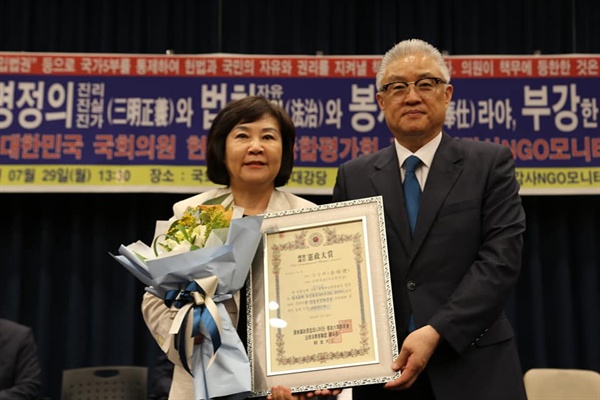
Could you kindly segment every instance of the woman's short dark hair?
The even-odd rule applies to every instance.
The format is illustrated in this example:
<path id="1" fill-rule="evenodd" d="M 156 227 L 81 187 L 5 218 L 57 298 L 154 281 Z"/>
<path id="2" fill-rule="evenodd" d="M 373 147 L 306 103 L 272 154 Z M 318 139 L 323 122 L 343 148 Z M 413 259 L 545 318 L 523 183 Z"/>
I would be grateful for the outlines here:
<path id="1" fill-rule="evenodd" d="M 291 175 L 294 163 L 295 127 L 290 117 L 283 108 L 262 96 L 248 96 L 227 104 L 217 115 L 214 119 L 208 134 L 206 160 L 208 178 L 214 183 L 229 186 L 230 182 L 230 177 L 225 164 L 225 145 L 227 136 L 236 125 L 243 123 L 252 123 L 262 118 L 266 115 L 272 116 L 278 122 L 282 140 L 282 160 L 280 169 L 274 181 L 275 187 L 285 186 Z"/>

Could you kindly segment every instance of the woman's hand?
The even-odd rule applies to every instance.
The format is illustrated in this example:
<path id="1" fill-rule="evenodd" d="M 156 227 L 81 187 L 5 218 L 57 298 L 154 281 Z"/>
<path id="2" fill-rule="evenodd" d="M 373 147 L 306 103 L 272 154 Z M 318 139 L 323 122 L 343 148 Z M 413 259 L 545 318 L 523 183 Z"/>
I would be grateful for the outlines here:
<path id="1" fill-rule="evenodd" d="M 291 394 L 291 389 L 287 387 L 283 386 L 278 386 L 276 387 L 271 388 L 271 394 L 267 395 L 267 400 L 294 400 L 297 398 Z"/>

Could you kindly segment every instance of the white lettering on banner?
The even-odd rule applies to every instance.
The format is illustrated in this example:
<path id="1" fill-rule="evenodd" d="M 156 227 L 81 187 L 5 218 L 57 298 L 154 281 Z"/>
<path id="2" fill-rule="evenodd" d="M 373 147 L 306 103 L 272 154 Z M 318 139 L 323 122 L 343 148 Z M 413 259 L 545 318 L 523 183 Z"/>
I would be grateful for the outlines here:
<path id="1" fill-rule="evenodd" d="M 154 109 L 154 114 L 155 116 L 153 125 L 149 120 L 146 126 L 151 126 L 164 127 L 169 125 L 169 119 L 170 115 L 169 110 L 171 105 L 168 99 L 160 97 L 155 100 Z M 151 110 L 151 107 L 148 108 Z"/>
<path id="2" fill-rule="evenodd" d="M 205 84 L 201 85 L 200 104 L 203 114 L 203 129 L 207 131 L 209 130 L 213 120 L 221 108 L 223 108 L 228 102 L 246 97 L 250 95 L 257 95 L 265 97 L 275 104 L 284 107 L 284 102 L 283 100 L 284 92 L 282 84 L 258 84 L 254 83 L 240 84 L 232 84 L 230 94 L 229 91 L 230 87 L 225 83 L 220 84 Z"/>
<path id="3" fill-rule="evenodd" d="M 255 74 L 254 60 L 250 59 L 230 59 L 228 58 L 223 60 L 222 68 L 223 72 L 229 75 L 234 76 L 238 76 L 251 75 Z"/>
<path id="4" fill-rule="evenodd" d="M 555 120 L 556 127 L 563 132 L 571 132 L 575 130 L 578 125 L 577 106 L 581 99 L 576 92 L 576 85 L 571 83 L 568 87 L 565 85 L 557 85 L 553 86 L 553 92 L 560 94 L 560 98 L 552 107 L 553 111 L 556 113 Z M 564 108 L 570 95 L 570 106 L 566 111 Z"/>
<path id="5" fill-rule="evenodd" d="M 237 100 L 248 96 L 259 95 L 268 98 L 273 102 L 281 106 L 284 104 L 282 98 L 284 93 L 282 85 L 278 84 L 263 84 L 249 83 L 247 84 L 233 84 L 233 88 L 229 98 L 232 100 Z"/>
<path id="6" fill-rule="evenodd" d="M 137 107 L 134 107 L 136 121 L 139 126 L 144 126 L 149 127 L 155 125 L 155 121 L 156 115 L 154 112 L 156 108 L 156 103 L 158 99 L 154 99 L 142 98 L 143 99 L 134 98 L 134 103 Z"/>
<path id="7" fill-rule="evenodd" d="M 541 59 L 537 64 L 539 76 L 569 76 L 571 72 L 570 64 L 569 60 L 561 59 L 563 60 L 555 59 L 551 59 L 547 60 Z"/>
<path id="8" fill-rule="evenodd" d="M 139 75 L 162 75 L 179 74 L 179 62 L 177 59 L 165 58 L 137 58 L 135 65 L 135 72 Z"/>
<path id="9" fill-rule="evenodd" d="M 324 125 L 329 126 L 336 126 L 338 129 L 341 128 L 341 118 L 343 113 L 341 110 L 341 99 L 329 99 L 325 101 L 325 105 L 323 105 L 323 101 L 312 98 L 293 98 L 287 100 L 283 106 L 286 110 L 297 128 L 316 129 Z"/>
<path id="10" fill-rule="evenodd" d="M 500 73 L 501 72 L 507 76 L 519 76 L 522 74 L 529 76 L 533 76 L 533 64 L 532 60 L 517 60 L 501 60 L 499 64 Z"/>
<path id="11" fill-rule="evenodd" d="M 583 128 L 597 128 L 597 123 L 598 109 L 596 105 L 596 98 L 586 98 L 582 99 L 577 93 L 577 85 L 573 83 L 568 85 L 550 85 L 551 92 L 559 95 L 557 100 L 551 104 L 549 98 L 548 91 L 549 85 L 543 85 L 538 89 L 533 89 L 529 85 L 525 85 L 524 90 L 524 106 L 522 110 L 522 115 L 533 117 L 533 131 L 539 131 L 541 118 L 547 116 L 554 114 L 554 124 L 559 131 L 567 133 L 575 131 L 579 127 L 578 105 L 581 104 L 581 113 L 584 118 Z"/>
<path id="12" fill-rule="evenodd" d="M 335 99 L 329 99 L 326 101 L 325 110 L 326 114 L 325 125 L 329 125 L 334 126 L 338 129 L 341 129 L 341 121 L 343 114 L 341 104 L 341 98 Z"/>
<path id="13" fill-rule="evenodd" d="M 487 124 L 487 126 L 490 130 L 496 128 L 496 125 L 503 126 L 508 130 L 516 130 L 516 120 L 513 119 L 512 114 L 512 108 L 510 104 L 510 99 L 507 98 L 503 100 L 496 100 L 492 99 L 482 100 L 477 102 L 478 108 L 477 119 L 477 123 L 481 125 Z"/>
<path id="14" fill-rule="evenodd" d="M 14 112 L 18 111 L 18 120 L 20 127 L 26 130 L 33 130 L 39 128 L 44 120 L 50 121 L 65 120 L 65 128 L 71 128 L 72 124 L 74 83 L 70 81 L 64 85 L 60 83 L 54 83 L 46 87 L 45 81 L 31 82 L 23 81 L 16 84 L 13 80 L 6 82 L 0 82 L 0 128 L 6 128 L 11 125 L 14 119 Z"/>
<path id="15" fill-rule="evenodd" d="M 352 113 L 351 122 L 352 129 L 360 133 L 366 133 L 372 131 L 375 125 L 376 119 L 375 114 L 378 110 L 378 106 L 375 100 L 376 89 L 374 84 L 371 84 L 365 87 L 360 87 L 356 84 L 352 84 L 351 89 L 351 102 L 349 105 L 349 111 Z"/>
<path id="16" fill-rule="evenodd" d="M 107 116 L 110 124 L 115 125 L 126 125 L 128 120 L 127 121 L 128 109 L 128 98 L 113 98 L 109 99 Z"/>
<path id="17" fill-rule="evenodd" d="M 104 124 L 104 104 L 105 83 L 79 82 L 76 87 L 77 98 L 75 106 L 75 123 L 77 128 L 82 129 L 86 129 L 93 127 L 102 128 Z"/>
<path id="18" fill-rule="evenodd" d="M 55 56 L 51 57 L 42 57 L 42 69 L 43 73 L 47 74 L 58 73 L 71 73 L 76 71 L 75 64 L 76 62 L 74 57 L 68 57 Z"/>
<path id="19" fill-rule="evenodd" d="M 322 102 L 311 98 L 307 98 L 303 99 L 292 99 L 288 101 L 288 106 L 290 115 L 294 124 L 298 128 L 317 128 L 322 125 L 323 117 L 324 114 L 323 109 Z"/>
<path id="20" fill-rule="evenodd" d="M 531 88 L 527 84 L 524 88 L 524 106 L 522 110 L 522 115 L 527 116 L 534 116 L 533 125 L 533 131 L 540 131 L 540 116 L 547 116 L 551 114 L 550 108 L 546 107 L 548 104 L 548 100 L 547 87 L 545 86 L 537 90 Z"/>
<path id="21" fill-rule="evenodd" d="M 490 76 L 494 74 L 494 65 L 492 60 L 463 60 L 460 65 L 461 70 L 459 71 L 463 74 L 467 76 L 472 76 L 476 77 L 481 76 Z"/>
<path id="22" fill-rule="evenodd" d="M 445 126 L 449 129 L 455 128 L 459 130 L 464 129 L 470 129 L 481 124 L 491 130 L 498 127 L 503 127 L 509 130 L 515 131 L 517 122 L 513 117 L 512 113 L 513 109 L 509 98 L 502 99 L 495 99 L 489 98 L 475 102 L 471 100 L 463 99 L 459 98 L 450 102 L 446 115 Z"/>
<path id="23" fill-rule="evenodd" d="M 283 100 L 282 100 L 284 93 L 282 85 L 278 84 L 265 84 L 261 85 L 257 85 L 257 94 L 265 97 L 271 99 L 271 101 L 277 100 L 277 104 L 283 107 Z"/>
<path id="24" fill-rule="evenodd" d="M 64 84 L 60 83 L 54 83 L 48 86 L 43 81 L 33 82 L 22 81 L 15 84 L 14 80 L 0 83 L 0 128 L 7 128 L 14 122 L 14 113 L 18 112 L 18 120 L 20 127 L 26 130 L 33 130 L 39 128 L 44 120 L 49 121 L 65 120 L 65 128 L 72 128 L 73 114 L 74 83 L 70 80 Z"/>
<path id="25" fill-rule="evenodd" d="M 600 69 L 598 64 L 598 60 L 594 59 L 578 59 L 576 64 L 577 74 L 580 76 L 598 76 L 600 73 Z"/>
<path id="26" fill-rule="evenodd" d="M 597 123 L 598 116 L 598 109 L 597 105 L 596 98 L 584 98 L 581 103 L 581 112 L 583 119 L 583 124 L 584 128 L 598 128 L 598 121 Z"/>
<path id="27" fill-rule="evenodd" d="M 66 89 L 61 83 L 53 83 L 49 88 L 47 94 L 47 99 L 48 105 L 54 109 L 62 109 L 64 105 L 64 111 L 45 112 L 45 120 L 50 121 L 65 120 L 65 128 L 70 129 L 72 126 L 73 102 L 74 82 L 68 82 Z"/>
<path id="28" fill-rule="evenodd" d="M 368 71 L 367 60 L 340 60 L 334 62 L 334 73 L 338 74 L 342 76 L 355 76 L 359 77 L 361 76 L 365 77 L 370 76 Z"/>
<path id="29" fill-rule="evenodd" d="M 25 73 L 30 73 L 33 65 L 37 62 L 37 57 L 30 56 L 8 57 L 0 56 L 0 73 L 9 73 L 14 74 Z"/>
<path id="30" fill-rule="evenodd" d="M 216 59 L 185 59 L 184 64 L 185 75 L 200 75 L 205 76 L 216 75 L 218 68 Z"/>
<path id="31" fill-rule="evenodd" d="M 192 98 L 188 97 L 186 98 L 179 98 L 176 103 L 176 112 L 177 114 L 175 118 L 175 122 L 179 124 L 185 124 L 187 128 L 191 128 L 192 124 L 192 117 L 194 113 L 192 103 Z"/>
<path id="32" fill-rule="evenodd" d="M 206 131 L 209 130 L 213 120 L 216 116 L 220 109 L 224 107 L 228 102 L 227 93 L 227 86 L 224 82 L 220 84 L 201 84 L 200 105 L 203 111 L 203 124 L 202 128 Z"/>
<path id="33" fill-rule="evenodd" d="M 14 105 L 15 81 L 10 81 L 6 82 L 0 81 L 0 129 L 5 129 L 9 127 L 12 123 L 14 119 L 12 110 L 14 110 Z"/>
<path id="34" fill-rule="evenodd" d="M 241 99 L 248 96 L 252 96 L 256 95 L 256 86 L 253 82 L 249 84 L 233 84 L 232 92 L 230 96 L 231 100 L 236 100 Z"/>
<path id="35" fill-rule="evenodd" d="M 156 98 L 142 98 L 131 97 L 127 98 L 113 98 L 109 99 L 106 113 L 109 125 L 122 125 L 152 127 L 165 127 L 174 124 L 184 124 L 191 128 L 192 105 L 192 101 L 191 97 L 176 99 L 160 97 Z M 94 116 L 101 106 L 93 107 Z M 86 118 L 82 117 L 80 122 L 85 124 Z"/>
<path id="36" fill-rule="evenodd" d="M 129 75 L 131 72 L 131 59 L 127 57 L 112 58 L 90 57 L 82 57 L 80 66 L 81 70 L 89 74 L 103 74 L 110 73 L 116 75 Z"/>
<path id="37" fill-rule="evenodd" d="M 43 119 L 42 116 L 45 82 L 41 81 L 36 82 L 18 82 L 17 87 L 17 91 L 21 91 L 21 95 L 14 97 L 17 99 L 15 103 L 16 108 L 22 110 L 19 112 L 18 119 L 19 123 L 22 128 L 32 130 L 38 128 L 41 124 Z"/>
<path id="38" fill-rule="evenodd" d="M 299 60 L 297 67 L 297 74 L 300 76 L 329 76 L 330 73 L 329 68 L 329 64 L 327 60 L 313 59 L 315 60 Z"/>
<path id="39" fill-rule="evenodd" d="M 0 191 L 27 190 L 101 190 L 101 184 L 120 182 L 136 188 L 152 188 L 165 183 L 161 189 L 195 191 L 198 183 L 211 185 L 205 174 L 206 134 L 218 112 L 231 101 L 251 95 L 263 96 L 284 108 L 298 128 L 294 156 L 299 168 L 291 181 L 301 193 L 326 193 L 333 185 L 332 171 L 342 162 L 370 153 L 394 143 L 376 100 L 375 77 L 381 58 L 372 56 L 267 56 L 222 54 L 202 55 L 142 55 L 0 52 L 0 167 Z M 448 56 L 445 60 L 453 72 L 454 96 L 448 107 L 444 128 L 451 136 L 496 142 L 509 147 L 513 153 L 518 170 L 539 173 L 535 179 L 540 185 L 526 184 L 524 188 L 590 192 L 588 186 L 597 185 L 600 174 L 599 92 L 594 89 L 600 75 L 600 56 L 575 54 L 548 56 Z M 88 170 L 88 175 L 100 171 L 101 178 L 83 180 L 85 174 L 58 164 L 99 165 Z M 131 179 L 111 172 L 131 167 Z M 187 170 L 190 164 L 199 166 L 193 175 Z M 66 182 L 80 184 L 55 188 Z"/>
<path id="40" fill-rule="evenodd" d="M 465 99 L 459 99 L 451 101 L 448 107 L 446 115 L 445 125 L 450 129 L 456 126 L 457 129 L 467 129 L 474 125 L 476 116 L 475 109 L 473 101 L 469 101 Z"/>
<path id="41" fill-rule="evenodd" d="M 293 65 L 291 60 L 270 59 L 268 60 L 260 60 L 259 73 L 269 76 L 274 75 L 293 76 Z"/>

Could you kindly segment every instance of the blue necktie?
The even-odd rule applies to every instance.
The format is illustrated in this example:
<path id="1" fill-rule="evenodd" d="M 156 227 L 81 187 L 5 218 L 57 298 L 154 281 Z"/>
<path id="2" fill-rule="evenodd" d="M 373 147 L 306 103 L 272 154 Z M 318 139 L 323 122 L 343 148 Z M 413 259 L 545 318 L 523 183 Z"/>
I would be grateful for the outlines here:
<path id="1" fill-rule="evenodd" d="M 415 174 L 415 168 L 422 162 L 419 158 L 411 154 L 405 161 L 405 176 L 403 184 L 404 190 L 405 201 L 411 230 L 411 234 L 414 233 L 418 212 L 421 193 L 421 189 Z M 409 316 L 408 327 L 407 327 L 409 334 L 416 329 L 416 328 L 412 313 Z"/>
<path id="2" fill-rule="evenodd" d="M 415 174 L 415 168 L 422 162 L 419 158 L 411 154 L 405 161 L 405 177 L 403 185 L 406 205 L 411 231 L 411 233 L 414 233 L 419 208 L 419 204 L 421 193 L 421 189 Z"/>

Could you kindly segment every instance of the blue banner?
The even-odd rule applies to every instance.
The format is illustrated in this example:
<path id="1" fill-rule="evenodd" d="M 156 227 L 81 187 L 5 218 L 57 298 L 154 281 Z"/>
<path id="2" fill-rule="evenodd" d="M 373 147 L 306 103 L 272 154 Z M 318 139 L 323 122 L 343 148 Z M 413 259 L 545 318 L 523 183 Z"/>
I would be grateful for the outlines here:
<path id="1" fill-rule="evenodd" d="M 0 53 L 0 192 L 199 192 L 213 186 L 205 174 L 206 135 L 213 119 L 220 109 L 231 100 L 253 94 L 263 95 L 283 106 L 291 116 L 297 128 L 295 167 L 288 189 L 299 194 L 331 194 L 338 164 L 388 146 L 393 140 L 376 102 L 375 76 L 380 58 L 372 56 L 342 57 L 211 55 L 187 56 L 39 53 Z M 551 56 L 446 57 L 453 76 L 454 94 L 446 118 L 445 129 L 450 135 L 502 143 L 512 149 L 523 194 L 600 194 L 600 131 L 598 127 L 599 55 Z"/>

